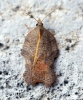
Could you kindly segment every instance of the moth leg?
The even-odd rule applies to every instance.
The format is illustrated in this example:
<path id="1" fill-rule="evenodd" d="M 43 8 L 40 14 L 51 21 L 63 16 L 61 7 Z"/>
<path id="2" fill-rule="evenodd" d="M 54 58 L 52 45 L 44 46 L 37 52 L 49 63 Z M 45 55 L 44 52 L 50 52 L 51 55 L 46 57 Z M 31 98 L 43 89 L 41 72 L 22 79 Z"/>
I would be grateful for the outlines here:
<path id="1" fill-rule="evenodd" d="M 30 29 L 34 29 L 33 28 L 28 26 L 25 24 L 24 24 L 26 28 Z"/>

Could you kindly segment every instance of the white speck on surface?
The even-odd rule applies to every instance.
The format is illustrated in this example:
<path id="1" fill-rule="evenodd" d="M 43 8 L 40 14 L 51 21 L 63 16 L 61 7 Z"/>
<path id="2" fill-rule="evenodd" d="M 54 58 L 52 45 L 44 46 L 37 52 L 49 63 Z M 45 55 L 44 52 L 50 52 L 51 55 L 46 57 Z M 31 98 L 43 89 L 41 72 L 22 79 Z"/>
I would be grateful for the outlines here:
<path id="1" fill-rule="evenodd" d="M 58 43 L 60 53 L 54 64 L 55 64 L 55 70 L 57 77 L 57 78 L 53 86 L 49 88 L 46 88 L 44 84 L 40 84 L 32 86 L 32 85 L 28 86 L 25 84 L 22 75 L 25 69 L 25 63 L 24 58 L 20 55 L 21 51 L 24 41 L 26 34 L 30 31 L 23 25 L 26 24 L 30 27 L 35 27 L 36 23 L 36 21 L 35 20 L 30 18 L 26 13 L 32 14 L 37 20 L 40 16 L 40 19 L 43 19 L 50 11 L 51 13 L 51 9 L 55 7 L 56 9 L 56 5 L 59 6 L 62 2 L 62 0 L 11 0 L 0 0 L 0 100 L 48 100 L 48 98 L 51 100 L 82 100 L 83 98 L 83 0 L 63 0 L 63 4 L 60 9 L 56 10 L 43 21 L 44 27 L 51 30 L 56 38 Z"/>

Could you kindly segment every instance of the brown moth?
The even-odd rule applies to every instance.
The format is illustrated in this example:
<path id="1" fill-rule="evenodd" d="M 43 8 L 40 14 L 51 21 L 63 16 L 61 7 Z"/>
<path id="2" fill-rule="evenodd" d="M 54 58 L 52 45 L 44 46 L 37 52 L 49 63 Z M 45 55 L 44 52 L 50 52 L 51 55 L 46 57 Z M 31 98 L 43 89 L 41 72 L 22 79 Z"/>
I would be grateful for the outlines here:
<path id="1" fill-rule="evenodd" d="M 44 27 L 41 20 L 39 19 L 37 20 L 34 18 L 38 23 L 37 23 L 35 28 L 26 35 L 22 51 L 21 53 L 23 57 L 24 57 L 26 62 L 25 67 L 26 69 L 23 75 L 24 79 L 25 82 L 29 85 L 37 83 L 43 83 L 48 87 L 50 87 L 54 82 L 56 78 L 55 72 L 53 71 L 53 67 L 54 59 L 58 57 L 59 53 L 59 52 L 56 40 L 53 34 L 46 29 Z"/>

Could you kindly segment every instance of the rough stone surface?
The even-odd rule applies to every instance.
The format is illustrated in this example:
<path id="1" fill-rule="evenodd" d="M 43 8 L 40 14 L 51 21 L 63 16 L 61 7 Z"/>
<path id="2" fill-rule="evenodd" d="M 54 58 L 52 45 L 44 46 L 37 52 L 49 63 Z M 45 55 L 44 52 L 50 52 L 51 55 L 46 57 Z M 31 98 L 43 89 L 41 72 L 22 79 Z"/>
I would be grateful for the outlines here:
<path id="1" fill-rule="evenodd" d="M 24 40 L 26 34 L 30 31 L 23 25 L 26 24 L 31 27 L 35 27 L 36 21 L 25 14 L 27 13 L 32 14 L 37 19 L 40 17 L 42 20 L 51 10 L 51 9 L 55 8 L 62 3 L 61 0 L 10 0 L 0 0 L 0 100 L 50 100 L 82 100 L 83 98 L 83 0 L 63 0 L 63 4 L 60 8 L 55 11 L 43 21 L 44 27 L 52 31 L 55 36 L 57 40 L 60 52 L 59 58 L 55 60 L 55 70 L 57 77 L 57 78 L 54 84 L 51 88 L 46 88 L 44 84 L 39 84 L 32 86 L 27 86 L 24 82 L 22 75 L 25 69 L 25 63 L 24 59 L 20 54 Z"/>

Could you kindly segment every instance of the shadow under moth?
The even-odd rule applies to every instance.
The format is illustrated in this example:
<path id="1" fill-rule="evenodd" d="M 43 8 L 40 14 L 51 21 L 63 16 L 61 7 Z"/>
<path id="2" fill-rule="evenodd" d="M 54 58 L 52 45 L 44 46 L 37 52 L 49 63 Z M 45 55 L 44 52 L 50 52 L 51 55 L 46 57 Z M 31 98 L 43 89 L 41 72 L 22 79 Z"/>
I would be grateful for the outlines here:
<path id="1" fill-rule="evenodd" d="M 59 53 L 59 52 L 56 40 L 53 34 L 46 29 L 44 27 L 41 20 L 39 19 L 37 20 L 33 17 L 37 22 L 36 27 L 26 35 L 22 51 L 21 53 L 23 57 L 24 57 L 26 62 L 25 67 L 26 70 L 25 71 L 23 74 L 24 80 L 26 83 L 27 84 L 29 85 L 39 83 L 43 83 L 48 87 L 50 87 L 54 82 L 56 78 L 55 71 L 54 73 L 53 67 L 54 59 L 58 57 Z"/>

